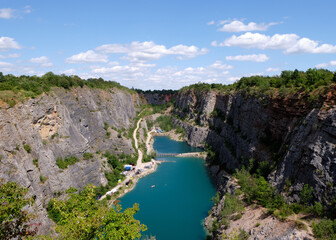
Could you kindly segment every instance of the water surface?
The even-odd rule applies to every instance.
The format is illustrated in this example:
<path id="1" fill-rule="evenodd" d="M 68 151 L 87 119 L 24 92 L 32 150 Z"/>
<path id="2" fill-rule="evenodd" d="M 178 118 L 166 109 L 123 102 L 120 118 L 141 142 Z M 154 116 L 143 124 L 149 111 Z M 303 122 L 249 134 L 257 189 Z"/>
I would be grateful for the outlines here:
<path id="1" fill-rule="evenodd" d="M 124 196 L 120 201 L 124 209 L 130 207 L 135 203 L 139 203 L 140 211 L 134 216 L 149 228 L 143 235 L 155 235 L 157 240 L 201 239 L 205 239 L 205 232 L 202 223 L 203 220 L 212 206 L 210 199 L 215 193 L 215 189 L 211 182 L 204 164 L 204 160 L 196 158 L 181 158 L 171 157 L 165 159 L 169 161 L 159 165 L 157 171 L 139 180 L 134 190 Z M 184 142 L 178 142 L 171 140 L 167 137 L 155 137 L 154 149 L 160 153 L 180 153 L 193 151 L 197 151 L 200 149 L 192 148 Z"/>

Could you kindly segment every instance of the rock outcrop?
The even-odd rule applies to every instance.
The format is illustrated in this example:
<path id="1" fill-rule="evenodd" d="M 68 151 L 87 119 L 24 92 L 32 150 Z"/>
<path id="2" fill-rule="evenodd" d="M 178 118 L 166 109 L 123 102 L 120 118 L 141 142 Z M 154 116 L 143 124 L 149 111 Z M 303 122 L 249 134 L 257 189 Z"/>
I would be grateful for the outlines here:
<path id="1" fill-rule="evenodd" d="M 252 157 L 254 161 L 254 166 L 271 172 L 267 173 L 270 183 L 286 196 L 289 201 L 298 201 L 300 192 L 305 183 L 314 188 L 314 199 L 328 205 L 336 193 L 336 147 L 336 108 L 335 104 L 336 94 L 336 86 L 332 85 L 327 92 L 316 100 L 312 101 L 304 93 L 282 97 L 276 94 L 272 98 L 264 95 L 250 95 L 241 93 L 227 94 L 214 91 L 198 91 L 193 88 L 180 92 L 176 99 L 175 110 L 175 123 L 183 127 L 186 132 L 186 140 L 190 145 L 200 147 L 211 146 L 216 155 L 215 161 L 209 164 L 218 167 L 216 178 L 220 186 L 222 170 L 233 171 L 243 165 L 247 166 Z"/>
<path id="2" fill-rule="evenodd" d="M 138 94 L 132 94 L 126 91 L 118 89 L 103 90 L 77 87 L 67 90 L 56 88 L 50 92 L 10 108 L 5 106 L 0 109 L 0 177 L 8 181 L 14 181 L 29 189 L 29 194 L 36 198 L 34 207 L 38 210 L 39 219 L 42 223 L 41 232 L 46 232 L 52 223 L 47 217 L 45 209 L 48 200 L 71 187 L 81 189 L 88 184 L 92 183 L 98 186 L 107 183 L 104 172 L 108 166 L 100 153 L 108 150 L 113 153 L 124 153 L 129 154 L 134 153 L 131 139 L 119 135 L 116 130 L 127 129 L 134 124 L 132 120 L 136 115 L 136 109 L 139 104 Z M 75 156 L 80 160 L 64 169 L 60 169 L 56 164 L 56 159 Z M 83 153 L 92 153 L 94 157 L 88 160 L 83 159 Z"/>

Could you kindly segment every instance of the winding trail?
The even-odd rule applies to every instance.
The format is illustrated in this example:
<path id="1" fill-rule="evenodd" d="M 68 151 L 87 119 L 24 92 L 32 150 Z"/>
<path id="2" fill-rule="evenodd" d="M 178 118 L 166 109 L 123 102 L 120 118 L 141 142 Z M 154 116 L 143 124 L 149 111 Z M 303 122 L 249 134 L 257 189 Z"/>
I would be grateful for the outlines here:
<path id="1" fill-rule="evenodd" d="M 135 172 L 139 169 L 144 169 L 145 166 L 149 164 L 150 163 L 144 163 L 142 162 L 143 156 L 143 152 L 139 149 L 138 145 L 137 132 L 140 126 L 140 124 L 142 120 L 142 118 L 140 118 L 137 123 L 137 127 L 135 129 L 133 133 L 133 137 L 135 144 L 135 150 L 139 151 L 138 152 L 138 157 L 134 172 Z M 106 195 L 110 194 L 116 191 L 123 186 L 126 186 L 126 183 L 130 181 L 128 180 L 131 180 L 131 174 L 130 174 L 126 176 L 126 178 L 115 187 L 111 190 L 109 191 L 100 198 L 100 200 L 106 198 Z M 154 132 L 153 130 L 149 132 L 148 133 L 146 143 L 147 152 L 149 151 L 147 150 L 151 147 L 150 144 L 151 133 Z M 136 176 L 134 180 L 135 182 L 140 178 L 145 175 L 153 171 L 148 170 L 145 174 L 141 174 Z M 156 166 L 154 166 L 154 170 L 156 169 Z"/>

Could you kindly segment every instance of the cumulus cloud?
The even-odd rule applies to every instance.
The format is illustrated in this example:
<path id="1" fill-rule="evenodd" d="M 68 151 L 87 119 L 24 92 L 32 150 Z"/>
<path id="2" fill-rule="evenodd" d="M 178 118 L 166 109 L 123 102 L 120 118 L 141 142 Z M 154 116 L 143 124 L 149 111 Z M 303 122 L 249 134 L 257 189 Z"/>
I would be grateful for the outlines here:
<path id="1" fill-rule="evenodd" d="M 182 69 L 177 67 L 170 67 L 156 68 L 156 64 L 149 64 L 141 62 L 132 62 L 127 65 L 103 66 L 91 66 L 91 73 L 85 73 L 85 76 L 103 77 L 103 78 L 120 82 L 125 85 L 130 87 L 134 86 L 138 88 L 147 89 L 155 89 L 170 88 L 177 89 L 187 85 L 199 82 L 211 82 L 223 83 L 223 79 L 229 78 L 229 70 L 233 68 L 233 66 L 225 64 L 221 61 L 216 61 L 207 66 L 197 67 L 187 67 Z"/>
<path id="2" fill-rule="evenodd" d="M 224 25 L 218 29 L 219 31 L 230 32 L 239 32 L 246 31 L 244 32 L 253 31 L 266 31 L 270 26 L 279 24 L 274 22 L 266 24 L 267 23 L 260 23 L 250 22 L 246 24 L 242 21 L 236 20 L 230 21 L 226 20 L 221 22 L 220 21 L 220 25 Z"/>
<path id="3" fill-rule="evenodd" d="M 49 59 L 49 58 L 45 56 L 40 56 L 42 57 L 32 58 L 31 57 L 30 62 L 33 63 L 37 64 L 41 67 L 49 67 L 53 66 L 53 64 Z"/>
<path id="4" fill-rule="evenodd" d="M 136 41 L 129 44 L 107 44 L 99 46 L 95 50 L 105 54 L 119 54 L 123 53 L 127 55 L 124 58 L 134 62 L 137 61 L 143 61 L 156 60 L 169 55 L 175 55 L 178 59 L 189 58 L 193 58 L 199 55 L 205 54 L 209 51 L 204 48 L 200 49 L 195 46 L 178 45 L 168 48 L 165 46 L 156 44 L 152 41 L 140 42 Z"/>
<path id="5" fill-rule="evenodd" d="M 336 66 L 336 61 L 331 61 L 327 63 L 323 63 L 316 65 L 316 68 L 324 68 L 329 67 Z"/>
<path id="6" fill-rule="evenodd" d="M 0 37 L 0 50 L 17 49 L 21 49 L 21 47 L 16 41 L 15 42 L 13 38 L 7 37 Z"/>
<path id="7" fill-rule="evenodd" d="M 268 56 L 264 54 L 254 54 L 252 55 L 244 55 L 228 56 L 227 55 L 226 60 L 237 61 L 245 61 L 260 62 L 264 62 L 268 60 L 269 60 Z"/>
<path id="8" fill-rule="evenodd" d="M 66 62 L 69 63 L 87 63 L 100 62 L 104 63 L 108 62 L 108 58 L 107 55 L 99 53 L 97 53 L 91 50 L 86 51 L 88 52 L 83 52 L 72 56 L 66 59 Z"/>
<path id="9" fill-rule="evenodd" d="M 321 45 L 316 41 L 306 38 L 301 38 L 295 34 L 276 34 L 272 36 L 264 35 L 265 34 L 247 32 L 247 33 L 238 36 L 234 35 L 227 39 L 221 43 L 218 43 L 214 40 L 211 45 L 214 46 L 238 47 L 247 48 L 270 49 L 277 49 L 284 50 L 284 53 L 288 54 L 301 53 L 336 53 L 336 45 L 324 44 Z"/>
<path id="10" fill-rule="evenodd" d="M 285 49 L 289 48 L 295 44 L 299 38 L 300 37 L 295 34 L 276 34 L 272 36 L 268 36 L 263 34 L 247 32 L 248 33 L 243 34 L 239 36 L 234 35 L 218 45 L 219 46 L 224 46 L 231 47 L 236 46 L 246 48 L 272 49 Z"/>

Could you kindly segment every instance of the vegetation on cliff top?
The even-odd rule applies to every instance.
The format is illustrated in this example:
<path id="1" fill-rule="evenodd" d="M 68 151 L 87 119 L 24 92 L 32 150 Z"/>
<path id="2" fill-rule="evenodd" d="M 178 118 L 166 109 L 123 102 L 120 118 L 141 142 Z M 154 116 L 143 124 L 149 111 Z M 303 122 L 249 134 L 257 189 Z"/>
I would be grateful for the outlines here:
<path id="1" fill-rule="evenodd" d="M 181 91 L 192 89 L 199 91 L 207 91 L 212 89 L 225 92 L 234 91 L 244 91 L 252 93 L 258 93 L 260 92 L 272 94 L 272 90 L 278 90 L 280 95 L 288 95 L 289 93 L 300 92 L 304 92 L 308 93 L 320 87 L 328 86 L 332 83 L 336 83 L 336 72 L 332 72 L 328 70 L 324 69 L 317 69 L 309 69 L 306 71 L 298 71 L 297 69 L 293 71 L 284 71 L 278 76 L 259 76 L 243 77 L 235 83 L 229 85 L 215 84 L 209 84 L 203 83 L 195 84 L 182 88 Z"/>
<path id="2" fill-rule="evenodd" d="M 82 79 L 77 76 L 57 75 L 51 72 L 49 72 L 40 77 L 36 76 L 28 76 L 24 75 L 20 76 L 15 76 L 11 74 L 3 75 L 0 71 L 0 100 L 1 100 L 7 103 L 11 106 L 14 106 L 18 101 L 22 101 L 26 98 L 33 97 L 33 98 L 45 92 L 49 92 L 52 87 L 58 87 L 66 89 L 69 89 L 73 87 L 82 87 L 86 86 L 92 88 L 106 89 L 115 88 L 121 89 L 129 92 L 134 93 L 136 92 L 123 86 L 116 82 L 112 81 L 105 81 L 101 78 L 90 78 L 86 80 Z"/>

